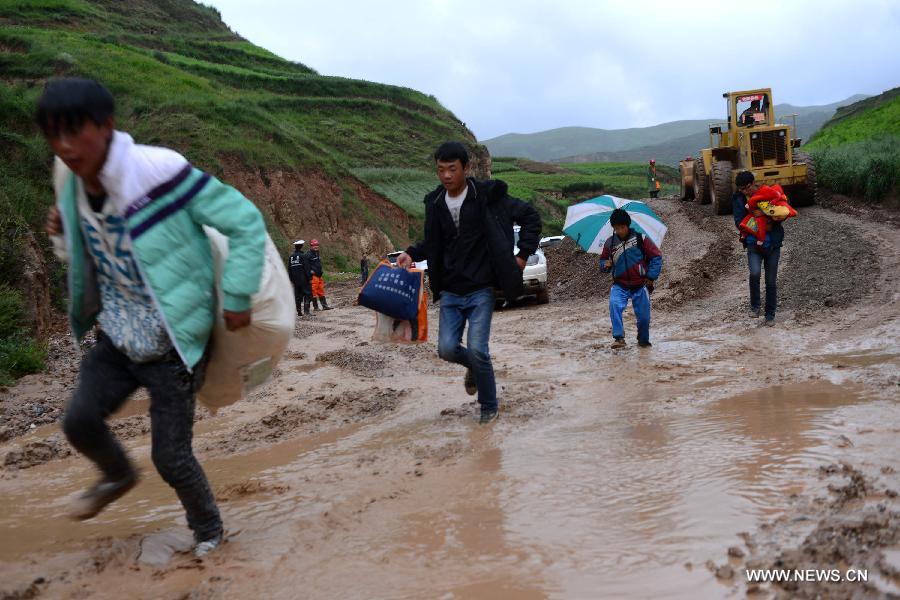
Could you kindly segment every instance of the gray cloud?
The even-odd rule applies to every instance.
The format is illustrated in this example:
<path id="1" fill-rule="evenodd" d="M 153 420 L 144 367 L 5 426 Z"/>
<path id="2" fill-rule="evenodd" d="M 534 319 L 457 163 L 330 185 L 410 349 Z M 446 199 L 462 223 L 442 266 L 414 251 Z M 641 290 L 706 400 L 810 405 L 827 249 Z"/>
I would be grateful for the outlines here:
<path id="1" fill-rule="evenodd" d="M 676 119 L 716 117 L 724 113 L 722 91 L 773 86 L 776 101 L 800 105 L 827 104 L 857 93 L 875 94 L 900 84 L 900 3 L 884 0 L 779 2 L 774 0 L 756 0 L 752 3 L 633 1 L 586 1 L 442 0 L 389 2 L 337 1 L 210 0 L 237 33 L 287 59 L 303 62 L 323 74 L 344 76 L 411 87 L 434 95 L 483 139 L 509 132 L 523 133 L 570 125 L 610 128 L 645 126 Z"/>

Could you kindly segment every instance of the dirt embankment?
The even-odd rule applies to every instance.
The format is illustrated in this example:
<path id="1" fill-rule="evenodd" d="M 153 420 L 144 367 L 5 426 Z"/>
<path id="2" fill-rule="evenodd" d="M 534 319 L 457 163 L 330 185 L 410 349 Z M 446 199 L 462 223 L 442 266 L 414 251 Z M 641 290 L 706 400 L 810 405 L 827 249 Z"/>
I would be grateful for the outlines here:
<path id="1" fill-rule="evenodd" d="M 354 264 L 362 254 L 382 256 L 395 249 L 393 240 L 401 245 L 408 242 L 409 216 L 403 209 L 354 179 L 336 181 L 323 172 L 316 170 L 295 171 L 278 169 L 249 169 L 237 159 L 225 157 L 223 180 L 233 185 L 254 202 L 276 224 L 290 243 L 299 238 L 307 240 L 317 238 L 325 251 L 346 256 Z"/>
<path id="2" fill-rule="evenodd" d="M 854 220 L 861 218 L 877 218 L 877 214 L 857 208 L 854 215 L 822 213 L 821 208 L 801 209 L 799 217 L 785 223 L 785 238 L 777 281 L 779 302 L 782 307 L 794 310 L 797 318 L 807 320 L 823 309 L 847 307 L 869 293 L 873 283 L 885 276 L 894 281 L 894 274 L 883 275 L 877 258 L 878 246 Z M 686 302 L 706 298 L 717 292 L 716 282 L 737 264 L 746 266 L 746 259 L 730 217 L 711 216 L 705 208 L 670 197 L 649 202 L 669 228 L 662 245 L 663 270 L 653 295 L 654 309 L 674 310 Z M 612 277 L 599 271 L 599 255 L 584 252 L 567 237 L 560 245 L 546 250 L 550 272 L 548 281 L 554 301 L 608 297 Z M 764 294 L 765 276 L 763 272 L 761 289 Z"/>

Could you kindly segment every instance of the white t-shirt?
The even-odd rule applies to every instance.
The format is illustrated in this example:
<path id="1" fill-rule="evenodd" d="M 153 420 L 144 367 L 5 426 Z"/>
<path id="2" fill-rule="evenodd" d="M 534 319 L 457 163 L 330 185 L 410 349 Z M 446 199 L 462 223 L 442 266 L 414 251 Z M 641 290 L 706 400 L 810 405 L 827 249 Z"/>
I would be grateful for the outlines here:
<path id="1" fill-rule="evenodd" d="M 445 195 L 445 201 L 458 231 L 459 228 L 461 207 L 467 195 L 468 190 L 468 186 L 467 184 L 461 194 L 457 196 L 450 196 L 449 190 Z"/>

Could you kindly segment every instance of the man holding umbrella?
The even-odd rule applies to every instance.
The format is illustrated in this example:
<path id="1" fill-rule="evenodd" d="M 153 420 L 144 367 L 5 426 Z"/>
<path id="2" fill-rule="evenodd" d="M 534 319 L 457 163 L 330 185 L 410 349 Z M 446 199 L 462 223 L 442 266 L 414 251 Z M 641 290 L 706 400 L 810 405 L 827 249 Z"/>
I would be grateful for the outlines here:
<path id="1" fill-rule="evenodd" d="M 650 347 L 649 335 L 650 319 L 650 294 L 662 268 L 662 259 L 660 251 L 650 238 L 642 235 L 631 228 L 631 217 L 625 210 L 618 208 L 611 213 L 610 220 L 614 233 L 605 243 L 600 257 L 602 273 L 613 272 L 613 284 L 611 288 L 609 304 L 614 341 L 612 347 L 620 348 L 625 346 L 624 331 L 622 315 L 630 298 L 635 313 L 638 331 L 637 338 L 639 347 Z"/>
<path id="2" fill-rule="evenodd" d="M 668 228 L 645 202 L 603 195 L 569 207 L 563 231 L 586 251 L 600 254 L 600 271 L 613 273 L 613 283 L 610 295 L 610 314 L 614 339 L 613 348 L 622 348 L 625 344 L 622 315 L 630 298 L 637 318 L 639 347 L 649 347 L 650 303 L 649 295 L 663 267 L 659 247 Z"/>

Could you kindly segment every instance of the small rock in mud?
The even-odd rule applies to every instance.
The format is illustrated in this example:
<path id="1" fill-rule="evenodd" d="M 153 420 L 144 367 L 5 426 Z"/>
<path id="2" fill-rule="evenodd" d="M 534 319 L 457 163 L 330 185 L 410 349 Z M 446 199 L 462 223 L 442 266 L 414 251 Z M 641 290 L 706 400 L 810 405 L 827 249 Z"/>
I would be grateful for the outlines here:
<path id="1" fill-rule="evenodd" d="M 309 321 L 297 319 L 295 326 L 294 337 L 301 338 L 305 338 L 325 332 L 329 331 L 329 328 L 314 324 Z"/>
<path id="2" fill-rule="evenodd" d="M 733 547 L 729 547 L 727 553 L 729 557 L 738 558 L 743 558 L 745 555 L 744 551 L 740 548 L 736 546 L 731 546 Z"/>
<path id="3" fill-rule="evenodd" d="M 715 572 L 716 577 L 720 579 L 731 580 L 734 576 L 734 572 L 733 568 L 729 565 L 722 565 L 717 568 Z"/>
<path id="4" fill-rule="evenodd" d="M 387 359 L 383 356 L 365 352 L 343 349 L 318 354 L 314 359 L 318 362 L 324 362 L 332 364 L 341 368 L 349 370 L 357 374 L 367 376 L 373 376 L 386 367 L 388 363 Z"/>
<path id="5" fill-rule="evenodd" d="M 233 500 L 245 496 L 263 493 L 282 494 L 290 490 L 289 486 L 275 484 L 271 484 L 257 480 L 253 480 L 235 484 L 226 485 L 219 489 L 215 495 L 217 501 L 222 502 Z"/>
<path id="6" fill-rule="evenodd" d="M 72 450 L 61 434 L 55 434 L 43 440 L 30 442 L 18 449 L 9 451 L 5 456 L 3 465 L 5 469 L 27 469 L 50 461 L 59 458 L 64 458 L 72 455 Z"/>
<path id="7" fill-rule="evenodd" d="M 301 435 L 336 427 L 346 423 L 356 422 L 395 410 L 399 406 L 401 398 L 407 394 L 406 390 L 373 387 L 365 390 L 356 390 L 335 394 L 322 394 L 309 399 L 300 398 L 298 404 L 280 406 L 273 412 L 263 417 L 257 422 L 246 424 L 231 432 L 228 437 L 220 441 L 219 446 L 230 451 L 238 451 L 253 447 L 262 442 L 273 442 L 292 435 Z"/>

